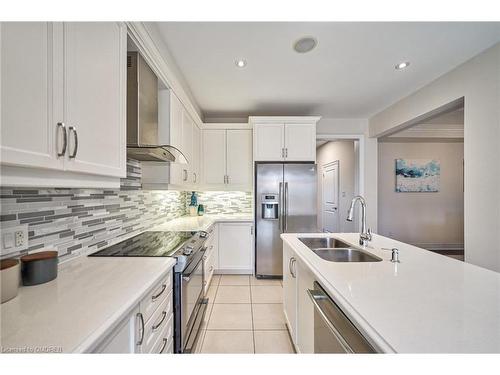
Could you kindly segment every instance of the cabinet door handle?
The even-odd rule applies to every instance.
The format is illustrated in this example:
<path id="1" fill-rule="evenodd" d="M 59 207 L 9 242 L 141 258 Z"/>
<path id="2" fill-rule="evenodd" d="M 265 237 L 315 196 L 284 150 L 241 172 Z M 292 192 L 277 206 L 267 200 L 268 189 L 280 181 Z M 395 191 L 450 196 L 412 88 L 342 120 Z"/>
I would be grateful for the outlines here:
<path id="1" fill-rule="evenodd" d="M 144 337 L 144 319 L 142 313 L 139 313 L 135 316 L 140 319 L 140 325 L 141 323 L 140 330 L 140 338 L 137 342 L 136 345 L 140 346 L 141 345 L 142 345 Z"/>
<path id="2" fill-rule="evenodd" d="M 254 233 L 254 231 L 253 224 L 250 228 L 250 234 L 253 235 Z"/>
<path id="3" fill-rule="evenodd" d="M 229 175 L 225 176 L 227 177 L 227 184 L 231 183 L 229 181 Z"/>
<path id="4" fill-rule="evenodd" d="M 157 294 L 152 296 L 152 301 L 154 301 L 162 295 L 166 289 L 166 284 L 163 284 L 162 287 L 161 291 Z"/>
<path id="5" fill-rule="evenodd" d="M 282 148 L 281 151 L 281 157 L 284 158 L 284 148 Z"/>
<path id="6" fill-rule="evenodd" d="M 163 345 L 159 352 L 159 354 L 163 354 L 164 351 L 167 345 L 168 339 L 169 338 L 163 338 Z"/>
<path id="7" fill-rule="evenodd" d="M 195 184 L 197 181 L 197 175 L 194 171 L 193 173 L 194 181 Z"/>
<path id="8" fill-rule="evenodd" d="M 165 320 L 167 315 L 166 311 L 163 311 L 162 313 L 162 317 L 160 321 L 155 325 L 152 326 L 152 330 L 153 332 L 157 330 L 163 323 Z"/>
<path id="9" fill-rule="evenodd" d="M 62 150 L 59 152 L 57 154 L 58 157 L 64 156 L 65 152 L 66 154 L 67 144 L 67 133 L 65 125 L 63 122 L 58 122 L 60 123 L 57 123 L 58 130 L 62 129 L 63 133 L 63 143 Z"/>
<path id="10" fill-rule="evenodd" d="M 74 147 L 73 151 L 69 156 L 70 159 L 72 159 L 76 158 L 78 150 L 78 136 L 76 127 L 72 126 L 69 127 L 69 131 L 70 135 L 72 132 L 74 135 Z"/>
<path id="11" fill-rule="evenodd" d="M 285 158 L 288 158 L 288 148 L 285 148 Z"/>
<path id="12" fill-rule="evenodd" d="M 188 179 L 188 174 L 187 169 L 183 169 L 183 181 L 187 181 Z"/>
<path id="13" fill-rule="evenodd" d="M 289 263 L 289 269 L 290 273 L 293 278 L 296 278 L 296 275 L 294 265 L 296 263 L 296 259 L 293 257 L 291 257 Z"/>

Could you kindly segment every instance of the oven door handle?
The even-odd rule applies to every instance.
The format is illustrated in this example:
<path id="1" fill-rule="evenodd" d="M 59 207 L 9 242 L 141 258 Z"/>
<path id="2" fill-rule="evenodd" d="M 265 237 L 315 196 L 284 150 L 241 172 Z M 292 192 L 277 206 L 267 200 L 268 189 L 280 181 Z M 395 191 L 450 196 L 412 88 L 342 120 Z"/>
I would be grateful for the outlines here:
<path id="1" fill-rule="evenodd" d="M 203 257 L 200 257 L 199 261 L 194 265 L 194 267 L 189 266 L 190 272 L 183 273 L 182 276 L 183 281 L 189 282 L 191 277 L 191 274 L 199 267 L 200 263 L 203 264 Z M 203 252 L 207 249 L 206 248 L 205 246 L 204 248 L 199 251 Z"/>

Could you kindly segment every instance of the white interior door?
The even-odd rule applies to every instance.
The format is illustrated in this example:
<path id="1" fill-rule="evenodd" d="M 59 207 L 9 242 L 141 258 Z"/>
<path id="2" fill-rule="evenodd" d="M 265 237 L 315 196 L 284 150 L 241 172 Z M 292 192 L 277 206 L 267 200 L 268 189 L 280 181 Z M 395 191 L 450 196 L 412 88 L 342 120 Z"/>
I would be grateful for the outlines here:
<path id="1" fill-rule="evenodd" d="M 322 184 L 322 199 L 323 231 L 332 233 L 339 232 L 339 219 L 338 215 L 339 197 L 339 160 L 323 165 Z"/>

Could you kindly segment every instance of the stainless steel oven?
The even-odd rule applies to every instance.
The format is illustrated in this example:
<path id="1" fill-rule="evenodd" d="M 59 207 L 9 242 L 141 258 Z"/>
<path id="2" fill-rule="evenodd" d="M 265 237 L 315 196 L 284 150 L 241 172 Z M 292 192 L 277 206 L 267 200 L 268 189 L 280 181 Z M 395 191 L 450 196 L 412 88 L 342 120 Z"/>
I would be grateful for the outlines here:
<path id="1" fill-rule="evenodd" d="M 375 353 L 376 351 L 373 347 L 336 304 L 328 295 L 318 282 L 314 282 L 314 288 L 308 292 L 314 306 L 314 353 Z"/>
<path id="2" fill-rule="evenodd" d="M 209 301 L 204 298 L 204 266 L 203 257 L 205 249 L 199 251 L 186 269 L 182 271 L 174 273 L 174 327 L 175 325 L 174 350 L 177 353 L 192 353 L 197 340 L 202 321 Z"/>

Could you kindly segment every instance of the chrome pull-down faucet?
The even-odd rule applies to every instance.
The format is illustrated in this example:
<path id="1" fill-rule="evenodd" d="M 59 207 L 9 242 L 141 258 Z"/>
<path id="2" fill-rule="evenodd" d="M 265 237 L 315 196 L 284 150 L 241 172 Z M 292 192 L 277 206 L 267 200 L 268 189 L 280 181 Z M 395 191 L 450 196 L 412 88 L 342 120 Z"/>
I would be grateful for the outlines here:
<path id="1" fill-rule="evenodd" d="M 368 242 L 372 240 L 371 230 L 366 228 L 366 202 L 363 197 L 358 195 L 353 198 L 351 202 L 350 207 L 348 211 L 347 221 L 353 221 L 354 207 L 356 202 L 359 201 L 361 205 L 361 212 L 362 216 L 361 225 L 361 230 L 360 234 L 359 245 L 366 246 Z"/>

